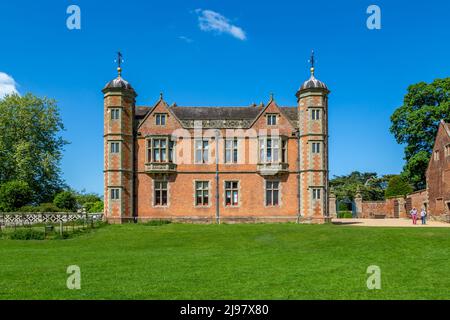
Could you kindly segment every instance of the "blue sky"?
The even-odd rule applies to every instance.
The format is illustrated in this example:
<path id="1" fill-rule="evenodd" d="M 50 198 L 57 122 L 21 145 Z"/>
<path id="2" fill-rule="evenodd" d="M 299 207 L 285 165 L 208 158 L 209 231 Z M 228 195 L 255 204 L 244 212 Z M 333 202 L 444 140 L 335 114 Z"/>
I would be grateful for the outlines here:
<path id="1" fill-rule="evenodd" d="M 123 75 L 138 91 L 138 105 L 153 105 L 162 90 L 168 103 L 176 102 L 180 105 L 225 105 L 236 106 L 268 101 L 270 92 L 274 92 L 278 105 L 296 105 L 295 91 L 309 76 L 308 58 L 312 48 L 316 53 L 316 76 L 331 88 L 329 107 L 330 127 L 330 167 L 332 175 L 342 175 L 355 170 L 397 174 L 403 166 L 403 150 L 389 133 L 390 115 L 401 104 L 408 85 L 421 81 L 431 82 L 435 79 L 449 76 L 450 64 L 449 54 L 450 4 L 449 0 L 409 1 L 352 0 L 334 1 L 245 1 L 241 0 L 175 1 L 90 1 L 82 0 L 60 1 L 16 1 L 0 2 L 0 32 L 2 43 L 0 54 L 0 71 L 12 77 L 20 95 L 28 92 L 57 99 L 66 128 L 63 136 L 72 143 L 67 146 L 62 164 L 65 181 L 74 188 L 102 193 L 102 164 L 103 105 L 101 90 L 105 83 L 116 76 L 114 60 L 118 48 L 123 52 L 125 59 Z M 367 7 L 375 3 L 381 8 L 382 30 L 370 30 L 366 27 Z M 66 26 L 66 8 L 73 3 L 81 8 L 81 30 L 69 30 Z M 212 29 L 205 19 L 201 29 L 199 17 L 208 18 L 206 10 L 221 14 L 221 32 Z"/>

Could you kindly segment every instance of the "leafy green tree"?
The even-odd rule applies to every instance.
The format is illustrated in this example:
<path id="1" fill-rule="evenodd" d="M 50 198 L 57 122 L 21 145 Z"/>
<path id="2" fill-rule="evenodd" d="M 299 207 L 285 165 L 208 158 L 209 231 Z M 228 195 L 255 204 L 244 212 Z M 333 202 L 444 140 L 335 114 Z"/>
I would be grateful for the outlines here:
<path id="1" fill-rule="evenodd" d="M 76 196 L 77 204 L 79 208 L 83 208 L 83 206 L 87 210 L 86 206 L 88 203 L 91 204 L 102 201 L 102 199 L 98 194 L 92 193 L 87 193 L 83 190 L 80 192 L 76 192 L 75 195 Z"/>
<path id="2" fill-rule="evenodd" d="M 22 97 L 16 94 L 6 96 L 0 103 L 0 184 L 13 180 L 26 181 L 33 192 L 33 203 L 39 203 L 52 200 L 55 193 L 63 188 L 64 184 L 60 176 L 60 162 L 64 145 L 68 142 L 58 135 L 64 128 L 56 102 L 50 99 L 37 97 L 29 94 Z"/>
<path id="3" fill-rule="evenodd" d="M 30 205 L 25 205 L 27 206 L 24 206 L 18 209 L 17 212 L 28 213 L 32 213 L 39 212 L 39 207 L 34 206 Z"/>
<path id="4" fill-rule="evenodd" d="M 426 180 L 425 176 L 427 167 L 434 144 L 434 142 L 440 120 L 450 121 L 450 78 L 436 80 L 430 84 L 423 82 L 418 83 L 410 86 L 406 95 L 405 94 L 403 105 L 396 110 L 391 117 L 392 125 L 390 129 L 399 144 L 405 144 L 405 157 L 406 163 L 403 174 L 413 185 L 416 190 L 425 188 L 426 184 Z"/>
<path id="5" fill-rule="evenodd" d="M 0 185 L 0 212 L 12 212 L 16 211 L 20 208 L 30 203 L 32 199 L 32 191 L 27 182 L 20 181 L 10 181 Z"/>
<path id="6" fill-rule="evenodd" d="M 70 191 L 64 191 L 57 194 L 54 199 L 53 202 L 54 205 L 59 208 L 71 211 L 76 211 L 77 207 L 77 203 L 76 196 Z"/>
<path id="7" fill-rule="evenodd" d="M 404 177 L 400 175 L 396 175 L 398 176 L 393 176 L 389 181 L 389 183 L 385 193 L 386 198 L 390 197 L 399 196 L 405 196 L 413 191 L 412 187 Z"/>
<path id="8" fill-rule="evenodd" d="M 33 212 L 43 213 L 62 212 L 69 212 L 72 210 L 62 209 L 58 207 L 52 203 L 44 203 L 37 206 L 24 206 L 17 211 L 22 212 L 30 213 Z"/>
<path id="9" fill-rule="evenodd" d="M 388 180 L 391 176 L 389 175 L 380 177 L 375 173 L 370 172 L 366 173 L 356 171 L 349 174 L 350 175 L 336 176 L 330 180 L 330 185 L 338 200 L 347 199 L 352 200 L 357 192 L 359 190 L 362 195 L 364 200 L 370 201 L 383 200 L 384 198 L 384 190 L 386 189 Z"/>
<path id="10" fill-rule="evenodd" d="M 103 201 L 98 201 L 94 203 L 87 203 L 85 207 L 87 212 L 90 213 L 99 213 L 103 212 L 104 208 L 104 204 Z"/>
<path id="11" fill-rule="evenodd" d="M 430 158 L 430 154 L 426 151 L 422 150 L 413 155 L 407 162 L 404 167 L 402 174 L 402 176 L 412 183 L 415 190 L 420 190 L 426 188 L 426 173 L 428 166 Z"/>

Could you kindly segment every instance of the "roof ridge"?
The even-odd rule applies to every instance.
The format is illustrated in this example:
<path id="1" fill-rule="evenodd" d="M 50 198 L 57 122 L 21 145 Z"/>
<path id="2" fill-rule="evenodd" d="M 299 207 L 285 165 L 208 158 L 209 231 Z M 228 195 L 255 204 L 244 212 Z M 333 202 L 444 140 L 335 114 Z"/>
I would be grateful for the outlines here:
<path id="1" fill-rule="evenodd" d="M 245 109 L 261 108 L 261 106 L 260 105 L 254 106 L 182 106 L 175 104 L 173 104 L 169 107 L 174 108 L 205 108 L 205 109 L 209 108 L 213 109 L 214 108 L 230 108 L 238 109 L 236 108 Z M 138 105 L 140 106 L 135 106 L 136 109 L 152 109 L 153 107 L 154 106 L 150 106 Z M 282 108 L 287 108 L 296 109 L 299 107 L 295 106 L 283 105 L 277 107 Z"/>
<path id="2" fill-rule="evenodd" d="M 185 106 L 177 105 L 176 108 L 249 108 L 249 109 L 254 107 L 250 105 L 248 106 L 227 106 L 219 105 L 213 106 L 215 105 L 199 106 Z"/>

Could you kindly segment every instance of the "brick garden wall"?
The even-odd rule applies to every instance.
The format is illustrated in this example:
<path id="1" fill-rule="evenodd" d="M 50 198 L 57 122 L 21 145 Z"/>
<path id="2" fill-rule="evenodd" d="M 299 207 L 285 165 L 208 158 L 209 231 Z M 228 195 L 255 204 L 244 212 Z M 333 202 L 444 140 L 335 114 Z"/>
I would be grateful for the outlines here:
<path id="1" fill-rule="evenodd" d="M 409 213 L 413 207 L 420 211 L 423 207 L 424 208 L 428 210 L 428 204 L 427 206 L 428 200 L 428 193 L 426 190 L 422 190 L 411 194 L 406 197 L 406 212 Z"/>
<path id="2" fill-rule="evenodd" d="M 384 201 L 362 201 L 362 212 L 358 213 L 360 218 L 374 218 L 375 215 L 386 215 L 387 218 L 407 218 L 409 215 L 409 213 L 413 207 L 417 208 L 420 212 L 421 208 L 426 206 L 428 199 L 428 193 L 425 189 L 411 194 L 404 197 L 399 197 L 389 198 Z"/>
<path id="3" fill-rule="evenodd" d="M 363 201 L 362 206 L 362 211 L 361 218 L 371 218 L 376 214 L 387 214 L 388 210 L 386 201 Z"/>

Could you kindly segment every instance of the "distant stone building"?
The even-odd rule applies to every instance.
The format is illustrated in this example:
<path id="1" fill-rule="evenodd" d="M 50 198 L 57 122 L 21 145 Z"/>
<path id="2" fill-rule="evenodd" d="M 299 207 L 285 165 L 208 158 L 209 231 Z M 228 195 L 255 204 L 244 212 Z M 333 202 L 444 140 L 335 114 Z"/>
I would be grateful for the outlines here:
<path id="1" fill-rule="evenodd" d="M 268 103 L 243 107 L 196 107 L 168 105 L 162 95 L 154 106 L 136 106 L 135 101 L 137 94 L 130 84 L 121 77 L 121 70 L 119 66 L 119 76 L 104 87 L 104 148 L 105 216 L 111 222 L 141 221 L 156 219 L 168 219 L 178 221 L 221 222 L 281 221 L 324 222 L 328 216 L 328 87 L 314 77 L 314 67 L 311 68 L 311 77 L 303 83 L 296 93 L 297 107 L 283 107 L 278 105 L 272 95 Z"/>
<path id="2" fill-rule="evenodd" d="M 416 208 L 420 211 L 424 207 L 429 215 L 433 218 L 450 222 L 450 125 L 441 120 L 438 130 L 432 155 L 427 169 L 426 176 L 427 188 L 410 194 L 405 197 L 395 197 L 387 199 L 384 201 L 362 201 L 362 199 L 357 199 L 360 203 L 360 210 L 357 215 L 362 218 L 372 218 L 376 216 L 384 215 L 389 218 L 403 218 L 408 217 L 412 208 Z"/>
<path id="3" fill-rule="evenodd" d="M 439 216 L 440 215 L 450 215 L 450 124 L 443 121 L 441 121 L 436 138 L 433 151 L 426 174 L 428 195 L 428 209 L 431 215 Z"/>

